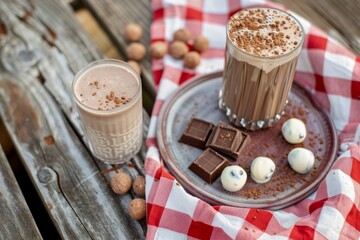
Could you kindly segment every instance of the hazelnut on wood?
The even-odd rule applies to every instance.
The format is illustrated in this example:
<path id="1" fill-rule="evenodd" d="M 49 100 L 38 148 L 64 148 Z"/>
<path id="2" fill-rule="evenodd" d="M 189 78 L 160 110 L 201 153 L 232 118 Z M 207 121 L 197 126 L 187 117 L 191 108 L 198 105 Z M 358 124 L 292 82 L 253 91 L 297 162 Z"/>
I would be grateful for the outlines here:
<path id="1" fill-rule="evenodd" d="M 145 196 L 145 178 L 142 176 L 137 176 L 134 181 L 132 186 L 134 193 L 140 196 Z"/>
<path id="2" fill-rule="evenodd" d="M 126 40 L 131 41 L 139 41 L 142 36 L 143 32 L 142 27 L 138 24 L 134 23 L 130 23 L 126 25 L 124 31 L 124 35 L 126 39 Z"/>
<path id="3" fill-rule="evenodd" d="M 170 46 L 170 55 L 175 58 L 177 59 L 181 59 L 189 50 L 188 46 L 183 42 L 179 41 L 174 41 Z"/>
<path id="4" fill-rule="evenodd" d="M 161 41 L 157 41 L 157 42 L 152 43 L 150 47 L 150 54 L 152 58 L 158 59 L 163 58 L 167 51 L 167 45 L 166 43 Z"/>
<path id="5" fill-rule="evenodd" d="M 130 203 L 129 209 L 129 213 L 132 219 L 136 220 L 140 220 L 144 218 L 146 214 L 146 203 L 144 199 L 134 198 Z"/>
<path id="6" fill-rule="evenodd" d="M 185 54 L 184 59 L 184 65 L 189 68 L 193 69 L 197 67 L 200 63 L 201 60 L 200 55 L 199 53 L 195 51 L 192 51 Z"/>
<path id="7" fill-rule="evenodd" d="M 197 52 L 201 53 L 205 51 L 209 48 L 209 43 L 208 39 L 203 36 L 199 36 L 195 38 L 194 41 L 193 47 Z"/>
<path id="8" fill-rule="evenodd" d="M 141 68 L 139 64 L 138 63 L 138 62 L 131 60 L 130 61 L 129 59 L 128 64 L 132 66 L 136 72 L 140 75 L 141 73 Z"/>
<path id="9" fill-rule="evenodd" d="M 129 59 L 132 60 L 139 61 L 144 58 L 146 51 L 145 46 L 139 43 L 132 43 L 127 47 L 126 51 Z"/>
<path id="10" fill-rule="evenodd" d="M 121 172 L 119 172 L 112 177 L 111 182 L 111 187 L 115 193 L 120 194 L 124 194 L 128 192 L 131 186 L 131 178 L 128 174 Z"/>

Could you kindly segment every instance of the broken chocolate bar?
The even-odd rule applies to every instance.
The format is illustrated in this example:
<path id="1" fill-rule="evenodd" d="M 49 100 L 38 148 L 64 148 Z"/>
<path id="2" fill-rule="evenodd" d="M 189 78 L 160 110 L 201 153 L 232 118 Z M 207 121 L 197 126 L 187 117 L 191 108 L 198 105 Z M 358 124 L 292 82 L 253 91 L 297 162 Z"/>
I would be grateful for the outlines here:
<path id="1" fill-rule="evenodd" d="M 210 147 L 217 151 L 221 153 L 229 156 L 236 160 L 239 154 L 244 147 L 248 144 L 250 139 L 249 135 L 241 131 L 240 130 L 222 122 L 220 122 L 213 130 L 206 144 L 206 147 Z"/>
<path id="2" fill-rule="evenodd" d="M 210 184 L 214 182 L 219 176 L 224 168 L 230 165 L 229 161 L 223 156 L 215 151 L 209 148 L 207 148 L 189 167 L 190 171 L 191 170 L 204 180 Z"/>
<path id="3" fill-rule="evenodd" d="M 203 149 L 205 148 L 206 142 L 214 126 L 213 124 L 196 118 L 191 118 L 182 135 L 178 142 L 180 142 L 197 147 Z"/>

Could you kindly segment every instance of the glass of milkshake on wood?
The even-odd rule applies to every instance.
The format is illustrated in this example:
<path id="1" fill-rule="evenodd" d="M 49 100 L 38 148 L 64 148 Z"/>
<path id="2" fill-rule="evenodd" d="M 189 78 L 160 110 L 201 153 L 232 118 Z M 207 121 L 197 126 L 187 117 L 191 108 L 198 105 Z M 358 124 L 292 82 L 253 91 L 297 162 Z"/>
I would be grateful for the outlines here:
<path id="1" fill-rule="evenodd" d="M 95 157 L 104 162 L 112 164 L 117 164 L 126 162 L 132 158 L 140 149 L 142 142 L 142 93 L 140 77 L 130 65 L 122 61 L 116 60 L 98 60 L 86 66 L 79 71 L 74 78 L 72 88 L 75 101 L 92 152 Z"/>
<path id="2" fill-rule="evenodd" d="M 298 57 L 300 52 L 304 37 L 304 31 L 299 21 L 289 14 L 281 10 L 269 8 L 253 8 L 239 11 L 230 18 L 227 24 L 227 36 L 225 58 L 225 63 L 222 87 L 219 94 L 219 107 L 224 110 L 229 119 L 234 125 L 245 128 L 249 130 L 255 130 L 273 126 L 281 117 L 284 111 L 293 80 Z"/>

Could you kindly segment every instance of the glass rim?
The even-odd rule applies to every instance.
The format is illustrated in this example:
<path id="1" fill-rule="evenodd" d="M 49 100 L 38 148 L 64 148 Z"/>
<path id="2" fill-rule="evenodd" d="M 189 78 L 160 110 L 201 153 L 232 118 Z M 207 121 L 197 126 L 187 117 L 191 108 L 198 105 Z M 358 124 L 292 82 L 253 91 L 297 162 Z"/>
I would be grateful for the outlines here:
<path id="1" fill-rule="evenodd" d="M 235 48 L 243 54 L 253 58 L 264 59 L 268 60 L 269 59 L 280 59 L 286 57 L 287 57 L 292 54 L 297 50 L 302 47 L 305 37 L 305 32 L 303 27 L 299 20 L 292 14 L 287 12 L 283 10 L 272 7 L 252 7 L 250 8 L 245 8 L 237 12 L 230 17 L 230 18 L 237 15 L 246 10 L 267 9 L 269 9 L 279 11 L 284 13 L 289 16 L 297 22 L 301 29 L 303 34 L 302 35 L 301 40 L 297 47 L 289 52 L 285 54 L 276 56 L 274 57 L 261 56 L 252 54 L 245 51 L 237 46 L 231 39 L 229 35 L 229 26 L 231 19 L 229 19 L 226 25 L 226 34 L 227 38 L 233 47 Z"/>
<path id="2" fill-rule="evenodd" d="M 141 79 L 139 75 L 136 71 L 131 65 L 124 61 L 116 59 L 100 59 L 93 61 L 83 66 L 75 75 L 72 82 L 72 94 L 75 101 L 78 106 L 85 110 L 89 112 L 97 113 L 101 113 L 103 115 L 113 115 L 111 114 L 122 112 L 132 107 L 140 96 L 141 95 L 142 87 Z M 120 108 L 116 108 L 108 110 L 101 110 L 90 107 L 83 103 L 81 101 L 75 93 L 75 87 L 77 82 L 83 74 L 87 72 L 89 70 L 94 67 L 103 65 L 107 65 L 108 64 L 113 64 L 117 65 L 122 66 L 130 70 L 134 77 L 138 82 L 139 86 L 134 96 L 130 102 L 124 107 Z"/>

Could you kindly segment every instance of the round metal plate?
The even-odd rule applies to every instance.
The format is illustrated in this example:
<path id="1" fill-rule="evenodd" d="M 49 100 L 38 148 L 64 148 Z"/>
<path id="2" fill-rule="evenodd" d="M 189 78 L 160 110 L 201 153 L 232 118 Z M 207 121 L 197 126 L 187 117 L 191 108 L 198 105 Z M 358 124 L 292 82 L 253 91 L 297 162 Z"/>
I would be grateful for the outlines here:
<path id="1" fill-rule="evenodd" d="M 257 208 L 278 209 L 288 206 L 304 198 L 314 191 L 329 170 L 335 159 L 338 146 L 336 132 L 334 127 L 328 115 L 318 106 L 307 92 L 297 84 L 293 84 L 289 99 L 289 103 L 282 118 L 274 127 L 254 132 L 248 131 L 252 141 L 245 147 L 236 161 L 231 161 L 232 164 L 237 164 L 244 168 L 248 174 L 247 184 L 240 191 L 232 193 L 225 190 L 222 186 L 219 177 L 213 184 L 208 184 L 194 173 L 187 168 L 201 154 L 203 150 L 178 142 L 185 127 L 191 117 L 196 117 L 217 124 L 220 120 L 229 123 L 226 116 L 218 107 L 218 94 L 222 81 L 222 71 L 213 74 L 197 77 L 185 84 L 167 101 L 160 114 L 157 136 L 160 151 L 166 165 L 177 180 L 192 194 L 214 205 L 226 205 Z M 304 175 L 295 172 L 288 166 L 287 155 L 294 147 L 304 147 L 312 151 L 316 158 L 314 167 L 312 171 Z M 272 178 L 268 183 L 260 184 L 253 181 L 250 177 L 249 171 L 252 159 L 259 156 L 266 156 L 272 158 L 276 165 L 276 170 Z M 286 142 L 283 138 L 281 132 L 281 125 L 292 116 L 303 120 L 306 124 L 308 135 L 302 144 L 293 145 Z"/>

